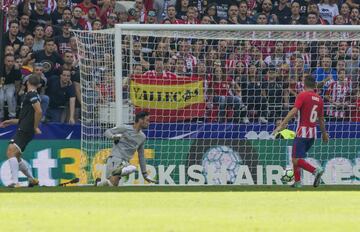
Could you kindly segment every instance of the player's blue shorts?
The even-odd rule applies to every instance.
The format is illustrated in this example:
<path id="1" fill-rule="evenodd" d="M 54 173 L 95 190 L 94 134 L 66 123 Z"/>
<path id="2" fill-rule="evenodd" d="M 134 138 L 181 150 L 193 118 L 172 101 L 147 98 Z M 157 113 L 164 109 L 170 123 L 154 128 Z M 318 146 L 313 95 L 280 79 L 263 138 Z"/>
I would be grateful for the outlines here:
<path id="1" fill-rule="evenodd" d="M 306 158 L 306 155 L 314 143 L 315 138 L 302 138 L 296 137 L 294 140 L 293 144 L 292 155 L 293 158 Z"/>

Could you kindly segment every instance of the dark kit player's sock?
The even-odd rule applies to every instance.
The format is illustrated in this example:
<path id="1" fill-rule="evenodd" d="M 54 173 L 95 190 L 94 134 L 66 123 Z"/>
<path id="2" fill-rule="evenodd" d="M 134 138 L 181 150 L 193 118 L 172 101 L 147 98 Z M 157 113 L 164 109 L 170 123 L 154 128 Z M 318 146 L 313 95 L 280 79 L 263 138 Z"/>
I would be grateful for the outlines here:
<path id="1" fill-rule="evenodd" d="M 309 163 L 303 159 L 298 159 L 297 164 L 298 167 L 302 168 L 307 171 L 311 173 L 314 173 L 316 168 Z"/>
<path id="2" fill-rule="evenodd" d="M 18 179 L 19 165 L 18 161 L 16 157 L 11 157 L 13 158 L 8 159 L 10 165 L 11 175 L 12 184 L 16 184 L 18 183 Z"/>
<path id="3" fill-rule="evenodd" d="M 35 179 L 34 178 L 32 174 L 32 172 L 30 168 L 26 165 L 24 160 L 22 158 L 21 161 L 19 164 L 19 169 L 25 176 L 31 180 Z"/>

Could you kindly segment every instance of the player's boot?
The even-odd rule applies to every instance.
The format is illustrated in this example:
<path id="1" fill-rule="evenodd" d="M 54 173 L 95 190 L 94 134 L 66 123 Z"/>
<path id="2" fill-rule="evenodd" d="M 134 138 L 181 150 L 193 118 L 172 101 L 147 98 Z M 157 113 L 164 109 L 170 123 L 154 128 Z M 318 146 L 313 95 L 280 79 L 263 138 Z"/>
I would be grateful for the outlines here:
<path id="1" fill-rule="evenodd" d="M 28 187 L 32 187 L 40 185 L 39 184 L 39 180 L 34 178 L 35 179 L 29 180 L 29 182 Z"/>
<path id="2" fill-rule="evenodd" d="M 314 174 L 315 178 L 313 185 L 313 187 L 318 187 L 320 184 L 322 174 L 323 176 L 324 170 L 324 169 L 320 167 L 316 168 L 316 169 Z"/>
<path id="3" fill-rule="evenodd" d="M 101 178 L 96 178 L 94 185 L 96 187 L 99 185 L 97 184 L 101 182 Z"/>
<path id="4" fill-rule="evenodd" d="M 301 182 L 294 182 L 294 184 L 293 184 L 289 187 L 296 188 L 301 188 L 302 187 Z"/>

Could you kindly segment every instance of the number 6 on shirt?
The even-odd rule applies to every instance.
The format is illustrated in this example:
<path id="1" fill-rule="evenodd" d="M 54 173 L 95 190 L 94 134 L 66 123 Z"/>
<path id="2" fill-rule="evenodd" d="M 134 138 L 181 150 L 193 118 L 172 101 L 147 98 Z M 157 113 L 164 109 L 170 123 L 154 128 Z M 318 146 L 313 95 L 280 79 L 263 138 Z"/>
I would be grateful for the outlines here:
<path id="1" fill-rule="evenodd" d="M 312 108 L 310 116 L 310 122 L 314 123 L 316 122 L 318 117 L 318 113 L 317 111 L 318 105 L 314 105 Z"/>

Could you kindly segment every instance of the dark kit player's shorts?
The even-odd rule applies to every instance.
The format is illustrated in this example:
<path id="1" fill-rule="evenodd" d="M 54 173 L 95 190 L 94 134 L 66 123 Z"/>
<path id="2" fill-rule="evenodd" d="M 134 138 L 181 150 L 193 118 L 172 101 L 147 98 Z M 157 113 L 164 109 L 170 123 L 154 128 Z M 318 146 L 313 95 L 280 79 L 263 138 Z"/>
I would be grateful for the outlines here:
<path id="1" fill-rule="evenodd" d="M 20 150 L 21 154 L 25 149 L 28 143 L 33 139 L 34 135 L 34 133 L 26 132 L 22 130 L 18 129 L 16 133 L 12 139 L 10 140 L 9 144 L 13 144 Z"/>
<path id="2" fill-rule="evenodd" d="M 315 138 L 302 138 L 296 137 L 294 140 L 293 144 L 292 155 L 293 158 L 306 158 L 306 155 L 314 143 Z"/>

